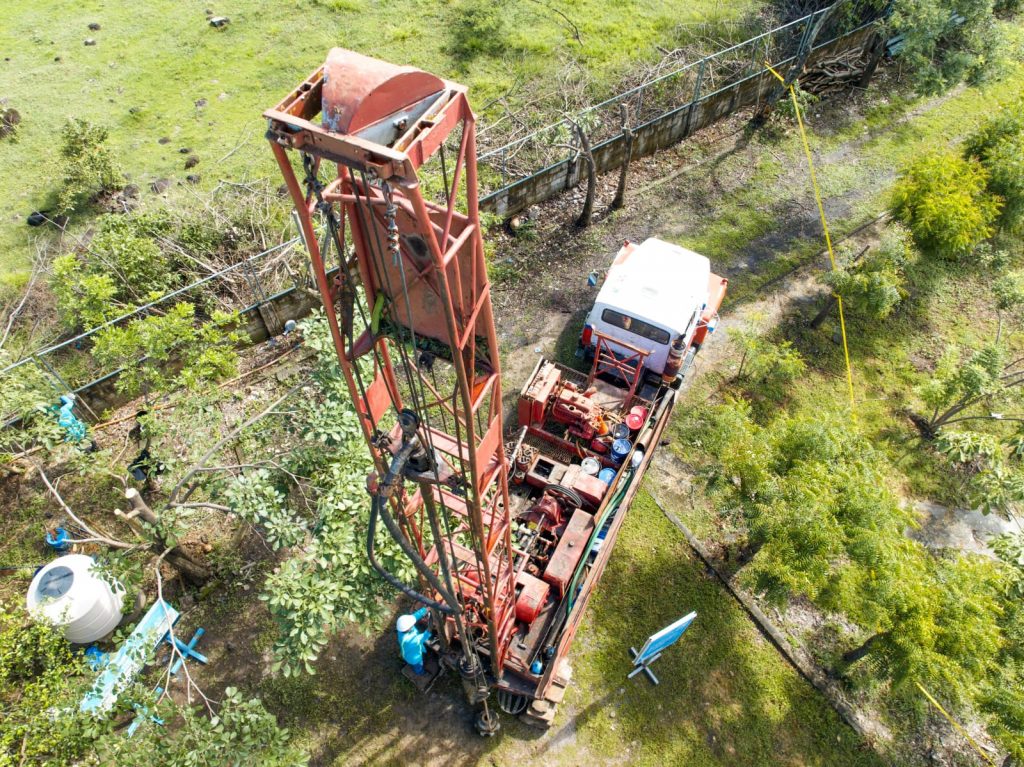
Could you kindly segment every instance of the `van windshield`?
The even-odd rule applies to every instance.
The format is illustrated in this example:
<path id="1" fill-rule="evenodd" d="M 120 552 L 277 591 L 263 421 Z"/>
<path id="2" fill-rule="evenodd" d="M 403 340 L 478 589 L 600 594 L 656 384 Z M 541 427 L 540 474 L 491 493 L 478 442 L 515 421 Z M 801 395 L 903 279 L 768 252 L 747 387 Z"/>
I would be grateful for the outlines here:
<path id="1" fill-rule="evenodd" d="M 605 308 L 602 314 L 602 321 L 618 328 L 623 329 L 659 344 L 664 345 L 669 343 L 670 336 L 667 331 L 659 327 L 609 308 Z"/>

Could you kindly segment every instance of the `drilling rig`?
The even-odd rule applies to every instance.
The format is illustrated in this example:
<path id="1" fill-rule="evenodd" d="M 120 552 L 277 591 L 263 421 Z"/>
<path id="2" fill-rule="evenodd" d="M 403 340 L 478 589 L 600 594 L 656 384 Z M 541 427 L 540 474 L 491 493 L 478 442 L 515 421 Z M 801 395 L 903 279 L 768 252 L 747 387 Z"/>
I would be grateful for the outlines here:
<path id="1" fill-rule="evenodd" d="M 542 727 L 549 724 L 569 682 L 568 650 L 670 413 L 683 375 L 714 323 L 727 283 L 709 271 L 706 258 L 658 240 L 626 244 L 615 259 L 581 340 L 581 353 L 592 360 L 589 375 L 541 358 L 517 398 L 518 426 L 506 429 L 503 418 L 500 360 L 479 216 L 475 118 L 463 86 L 411 67 L 397 66 L 336 47 L 323 64 L 265 116 L 267 136 L 295 207 L 338 359 L 376 470 L 367 482 L 371 498 L 366 554 L 375 570 L 401 592 L 429 609 L 442 665 L 460 674 L 480 734 L 493 735 L 499 728 L 498 708 Z M 416 570 L 416 582 L 407 583 L 381 565 L 374 551 L 379 528 L 393 537 Z M 658 283 L 670 282 L 678 264 L 688 265 L 681 277 L 697 284 L 690 299 L 658 294 Z M 654 305 L 668 313 L 654 320 L 621 303 L 628 295 Z M 653 284 L 633 291 L 638 270 Z"/>

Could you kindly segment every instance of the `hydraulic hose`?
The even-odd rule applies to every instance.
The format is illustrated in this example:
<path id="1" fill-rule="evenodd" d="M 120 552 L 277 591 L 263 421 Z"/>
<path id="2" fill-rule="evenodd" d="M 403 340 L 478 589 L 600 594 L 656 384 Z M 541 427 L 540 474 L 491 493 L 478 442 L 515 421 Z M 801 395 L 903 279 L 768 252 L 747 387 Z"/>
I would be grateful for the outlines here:
<path id="1" fill-rule="evenodd" d="M 376 524 L 378 515 L 382 518 L 389 532 L 416 567 L 418 572 L 424 575 L 433 588 L 442 595 L 446 602 L 455 602 L 454 597 L 445 590 L 415 549 L 409 544 L 406 538 L 386 509 L 386 499 L 379 495 L 375 495 L 372 500 L 367 536 L 367 556 L 372 567 L 390 584 L 411 598 L 445 614 L 455 614 L 458 609 L 432 599 L 416 591 L 384 568 L 378 561 L 375 554 L 375 544 Z"/>
<path id="2" fill-rule="evenodd" d="M 373 494 L 367 540 L 367 555 L 372 567 L 386 580 L 408 596 L 448 615 L 456 614 L 461 608 L 455 597 L 440 581 L 409 541 L 387 508 L 388 489 L 394 487 L 396 480 L 404 474 L 407 462 L 419 444 L 407 435 L 407 441 L 394 456 L 377 493 Z M 379 516 L 388 531 L 418 571 L 435 591 L 443 596 L 444 604 L 429 598 L 404 583 L 384 568 L 376 559 L 375 550 L 376 521 Z M 414 421 L 408 432 L 415 427 Z"/>

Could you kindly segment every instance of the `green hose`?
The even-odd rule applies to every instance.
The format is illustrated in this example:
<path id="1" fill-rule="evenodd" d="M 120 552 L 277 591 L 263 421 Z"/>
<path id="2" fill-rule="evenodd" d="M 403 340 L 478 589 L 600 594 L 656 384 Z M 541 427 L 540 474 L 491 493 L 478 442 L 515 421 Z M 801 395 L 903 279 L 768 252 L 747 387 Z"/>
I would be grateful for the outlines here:
<path id="1" fill-rule="evenodd" d="M 590 553 L 600 533 L 610 516 L 616 512 L 633 479 L 634 469 L 630 466 L 624 476 L 620 487 L 605 508 L 604 512 L 596 524 L 585 551 L 576 570 L 567 590 L 568 597 L 567 601 L 566 616 L 572 609 L 576 600 L 576 592 L 579 584 L 589 560 Z"/>

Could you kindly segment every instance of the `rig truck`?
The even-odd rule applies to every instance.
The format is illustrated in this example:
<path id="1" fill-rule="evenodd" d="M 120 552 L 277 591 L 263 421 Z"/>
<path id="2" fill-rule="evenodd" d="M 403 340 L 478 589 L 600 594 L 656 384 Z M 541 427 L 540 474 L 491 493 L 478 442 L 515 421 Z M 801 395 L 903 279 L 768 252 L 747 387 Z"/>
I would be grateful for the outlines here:
<path id="1" fill-rule="evenodd" d="M 711 273 L 707 258 L 657 239 L 625 244 L 613 261 L 580 339 L 586 371 L 541 358 L 518 396 L 514 424 L 505 424 L 499 356 L 479 215 L 475 119 L 464 87 L 414 68 L 397 66 L 336 47 L 318 68 L 266 114 L 268 139 L 292 198 L 339 360 L 376 471 L 367 482 L 371 498 L 367 543 L 367 560 L 394 587 L 429 610 L 440 668 L 459 673 L 480 734 L 493 735 L 499 728 L 498 708 L 541 727 L 550 724 L 569 681 L 571 644 L 672 410 L 683 374 L 714 325 L 727 281 Z M 392 536 L 415 567 L 416 579 L 405 581 L 388 570 L 375 554 L 383 535 Z M 438 193 L 425 193 L 424 178 Z"/>

